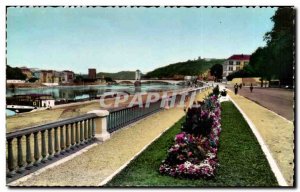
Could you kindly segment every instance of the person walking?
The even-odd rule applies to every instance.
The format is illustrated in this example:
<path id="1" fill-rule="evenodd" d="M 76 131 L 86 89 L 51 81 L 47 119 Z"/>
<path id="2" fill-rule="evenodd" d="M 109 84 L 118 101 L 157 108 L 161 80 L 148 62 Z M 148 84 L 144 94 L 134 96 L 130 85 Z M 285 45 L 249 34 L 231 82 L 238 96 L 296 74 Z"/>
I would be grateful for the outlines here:
<path id="1" fill-rule="evenodd" d="M 242 82 L 239 86 L 240 89 L 242 89 Z"/>
<path id="2" fill-rule="evenodd" d="M 250 88 L 251 94 L 253 90 L 253 86 L 251 82 Z"/>
<path id="3" fill-rule="evenodd" d="M 239 87 L 237 83 L 234 85 L 235 96 L 238 92 L 238 87 Z"/>

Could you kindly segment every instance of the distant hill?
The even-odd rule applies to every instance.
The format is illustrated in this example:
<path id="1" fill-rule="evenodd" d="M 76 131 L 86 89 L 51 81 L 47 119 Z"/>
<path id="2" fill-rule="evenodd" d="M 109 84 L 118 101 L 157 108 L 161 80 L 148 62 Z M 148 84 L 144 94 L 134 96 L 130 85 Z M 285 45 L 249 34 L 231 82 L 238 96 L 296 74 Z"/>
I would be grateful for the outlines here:
<path id="1" fill-rule="evenodd" d="M 209 69 L 215 64 L 221 64 L 226 60 L 224 59 L 212 59 L 210 60 L 200 59 L 198 60 L 192 60 L 194 61 L 189 60 L 185 62 L 180 62 L 172 64 L 162 67 L 156 69 L 152 71 L 147 73 L 145 76 L 148 78 L 171 78 L 175 76 L 176 75 L 190 75 L 194 76 L 199 75 L 203 73 Z"/>
<path id="2" fill-rule="evenodd" d="M 101 72 L 97 73 L 97 77 L 101 77 L 102 76 L 106 77 L 110 77 L 115 80 L 134 80 L 135 78 L 135 71 L 119 71 L 121 72 L 113 73 L 109 73 Z"/>

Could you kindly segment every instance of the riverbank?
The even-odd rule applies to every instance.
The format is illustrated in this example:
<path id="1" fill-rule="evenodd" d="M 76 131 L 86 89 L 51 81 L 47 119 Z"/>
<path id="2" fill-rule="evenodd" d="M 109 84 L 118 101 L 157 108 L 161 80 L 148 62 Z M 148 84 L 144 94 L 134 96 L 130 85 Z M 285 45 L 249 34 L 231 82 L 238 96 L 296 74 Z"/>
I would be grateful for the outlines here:
<path id="1" fill-rule="evenodd" d="M 110 109 L 106 107 L 101 105 L 98 98 L 98 100 L 87 101 L 62 105 L 58 105 L 50 109 L 46 110 L 39 110 L 31 112 L 25 113 L 21 113 L 14 116 L 8 117 L 6 119 L 6 132 L 10 132 L 22 129 L 33 126 L 35 126 L 68 118 L 74 117 L 85 114 L 90 111 L 94 110 L 105 109 Z M 115 98 L 109 98 L 104 100 L 106 105 L 115 103 Z M 127 102 L 120 102 L 120 106 L 128 106 L 129 102 L 133 97 L 131 94 Z M 142 98 L 143 102 L 146 102 L 147 97 L 148 93 L 143 93 Z M 168 95 L 172 95 L 173 91 L 167 91 Z M 163 96 L 163 92 L 157 92 L 161 95 L 159 96 Z M 181 91 L 188 90 L 186 89 L 181 89 Z M 179 89 L 175 91 L 180 91 Z"/>
<path id="2" fill-rule="evenodd" d="M 57 87 L 55 88 L 64 87 L 68 87 L 85 86 L 91 86 L 104 85 L 108 85 L 108 83 L 96 82 L 98 83 L 74 83 L 62 84 L 54 86 L 47 86 L 41 83 L 7 83 L 6 88 L 14 89 L 17 88 L 42 88 Z"/>

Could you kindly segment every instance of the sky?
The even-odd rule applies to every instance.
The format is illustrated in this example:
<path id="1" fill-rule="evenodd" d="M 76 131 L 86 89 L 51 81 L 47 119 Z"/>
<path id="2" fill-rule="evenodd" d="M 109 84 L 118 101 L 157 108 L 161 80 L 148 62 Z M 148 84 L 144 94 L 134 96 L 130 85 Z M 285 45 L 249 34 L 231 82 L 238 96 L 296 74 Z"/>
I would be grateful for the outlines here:
<path id="1" fill-rule="evenodd" d="M 97 72 L 111 72 L 140 70 L 144 73 L 169 64 L 196 58 L 227 58 L 234 54 L 251 54 L 260 46 L 266 45 L 263 39 L 264 34 L 272 29 L 273 23 L 270 18 L 274 15 L 276 8 L 168 8 L 86 8 L 56 8 L 50 7 L 36 8 L 19 8 L 9 7 L 7 11 L 7 64 L 14 67 L 26 66 L 32 68 L 63 70 L 71 70 L 77 73 L 87 74 L 88 68 L 96 68 Z"/>

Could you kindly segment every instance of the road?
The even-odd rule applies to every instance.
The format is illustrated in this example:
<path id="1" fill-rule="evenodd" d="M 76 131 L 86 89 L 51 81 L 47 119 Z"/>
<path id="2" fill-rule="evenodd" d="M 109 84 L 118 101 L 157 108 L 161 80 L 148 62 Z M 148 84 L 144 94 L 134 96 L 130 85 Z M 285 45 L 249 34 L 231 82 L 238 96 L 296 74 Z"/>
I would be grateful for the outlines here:
<path id="1" fill-rule="evenodd" d="M 253 101 L 282 116 L 291 121 L 295 120 L 294 119 L 294 91 L 292 90 L 283 89 L 275 88 L 266 88 L 254 87 L 252 94 L 249 87 L 241 87 L 243 88 L 238 90 L 238 94 L 247 98 Z M 233 86 L 227 86 L 227 88 L 233 91 Z"/>

